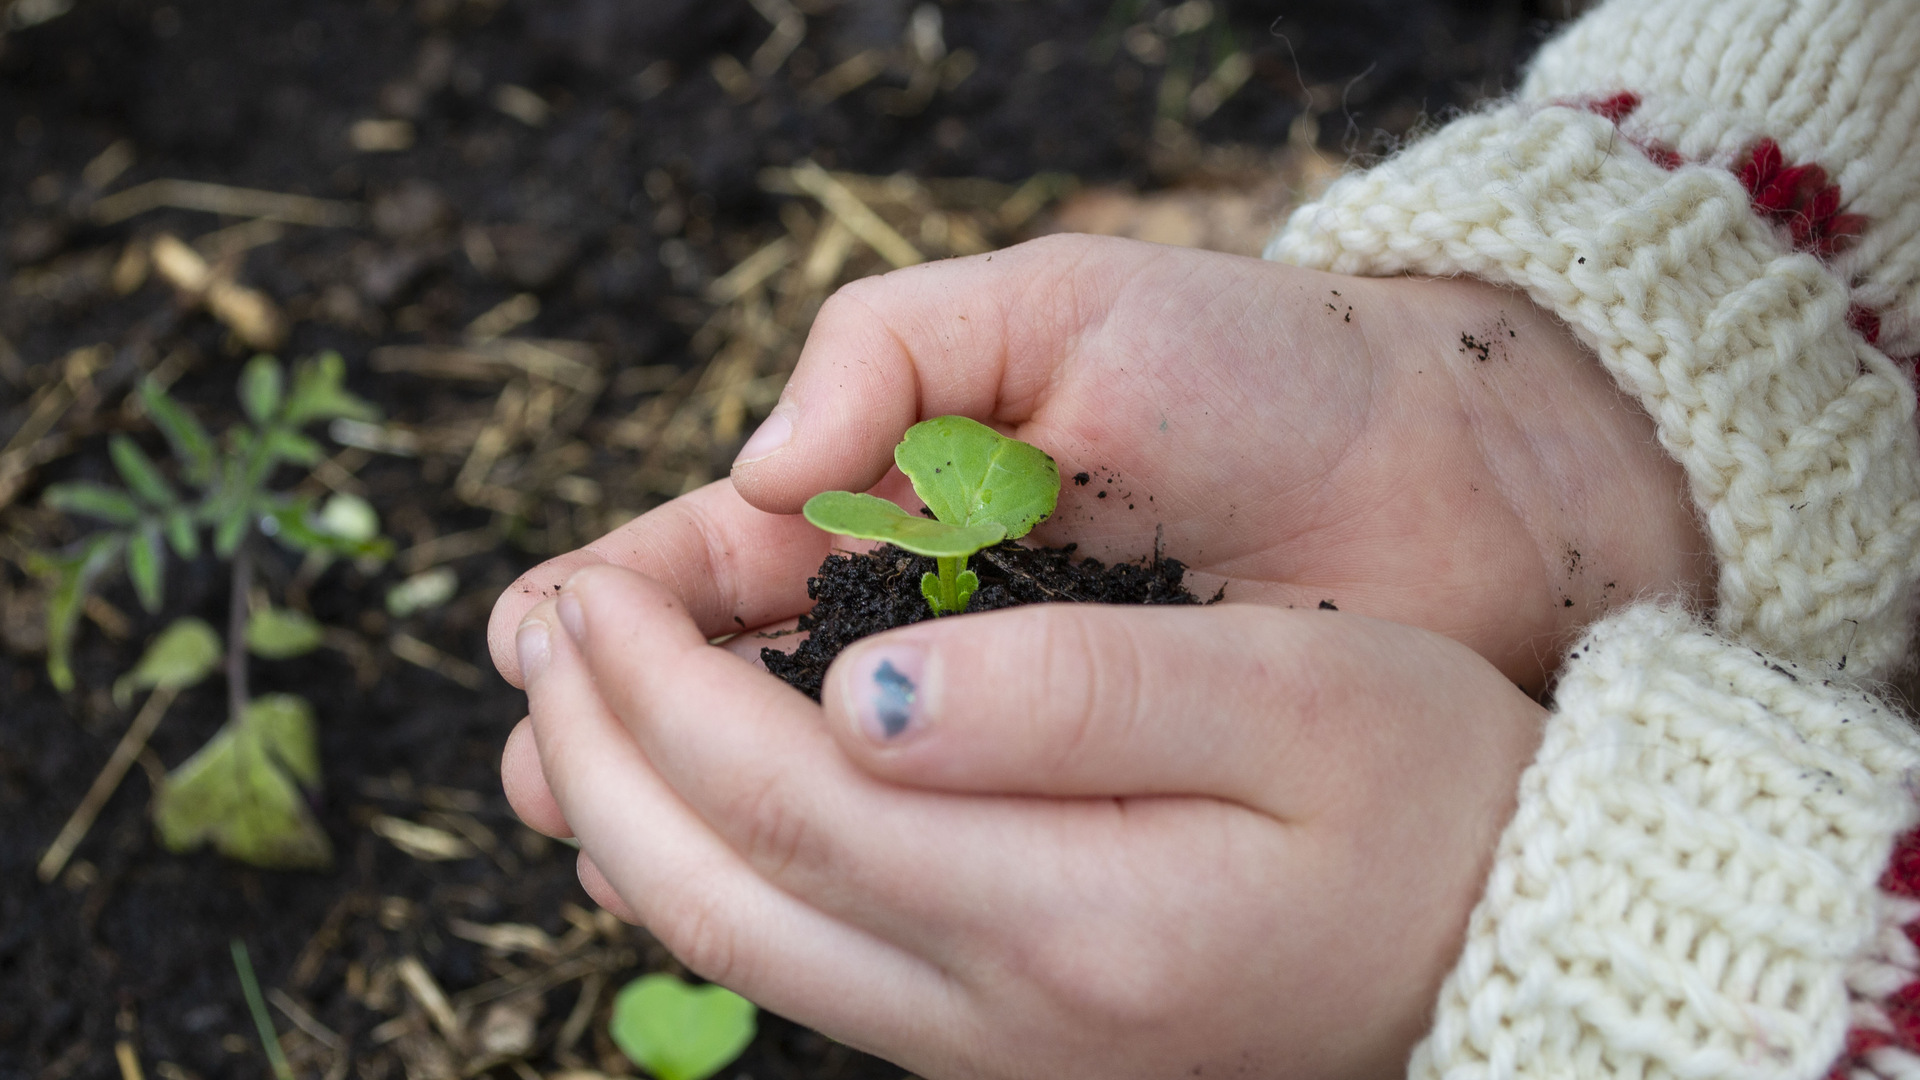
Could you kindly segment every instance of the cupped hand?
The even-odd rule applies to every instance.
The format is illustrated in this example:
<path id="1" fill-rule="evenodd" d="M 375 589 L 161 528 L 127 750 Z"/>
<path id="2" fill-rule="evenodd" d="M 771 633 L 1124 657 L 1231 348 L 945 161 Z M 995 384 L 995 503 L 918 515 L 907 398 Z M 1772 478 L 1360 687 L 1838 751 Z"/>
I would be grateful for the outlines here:
<path id="1" fill-rule="evenodd" d="M 916 267 L 846 286 L 823 307 L 780 404 L 741 454 L 731 485 L 664 508 L 521 579 L 496 608 L 492 642 L 501 671 L 516 678 L 510 632 L 535 600 L 581 566 L 606 561 L 733 605 L 706 628 L 715 634 L 787 619 L 806 610 L 803 579 L 828 549 L 827 539 L 790 516 L 822 489 L 864 490 L 888 479 L 888 494 L 905 494 L 890 454 L 905 429 L 924 417 L 958 413 L 986 421 L 1053 454 L 1066 480 L 1057 513 L 1034 536 L 1109 559 L 1145 557 L 1156 545 L 1193 569 L 1196 591 L 1234 601 L 1358 612 L 1435 630 L 1470 646 L 1527 689 L 1543 687 L 1561 645 L 1614 603 L 1658 593 L 1703 594 L 1711 571 L 1678 468 L 1656 444 L 1652 423 L 1563 326 L 1521 296 L 1468 280 L 1354 279 L 1221 254 L 1092 237 L 1055 237 L 987 255 Z"/>
<path id="2" fill-rule="evenodd" d="M 616 567 L 594 567 L 533 610 L 516 637 L 531 704 L 531 738 L 517 734 L 504 763 L 510 792 L 530 822 L 569 820 L 583 843 L 583 877 L 599 901 L 643 923 L 691 969 L 775 1011 L 931 1077 L 1375 1076 L 1401 1071 L 1458 945 L 1522 771 L 1536 747 L 1543 710 L 1471 650 L 1435 634 L 1349 614 L 1248 605 L 1144 609 L 1049 605 L 924 623 L 860 642 L 833 669 L 822 710 L 744 659 L 709 645 L 700 613 L 667 586 Z"/>

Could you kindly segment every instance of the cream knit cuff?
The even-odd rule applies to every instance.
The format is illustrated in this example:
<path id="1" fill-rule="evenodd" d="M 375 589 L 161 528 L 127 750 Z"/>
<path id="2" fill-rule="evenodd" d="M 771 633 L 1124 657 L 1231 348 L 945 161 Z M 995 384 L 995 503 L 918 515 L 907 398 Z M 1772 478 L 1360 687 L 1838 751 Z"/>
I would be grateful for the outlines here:
<path id="1" fill-rule="evenodd" d="M 1906 788 L 1920 768 L 1920 737 L 1874 698 L 1696 628 L 1679 613 L 1646 604 L 1597 624 L 1569 658 L 1538 757 L 1522 779 L 1517 812 L 1502 837 L 1487 890 L 1471 917 L 1465 949 L 1441 991 L 1434 1028 L 1415 1051 L 1409 1076 L 1461 1080 L 1502 1077 L 1820 1077 L 1841 1053 L 1849 1026 L 1872 1022 L 1855 1003 L 1885 976 L 1887 948 L 1913 950 L 1896 928 L 1914 917 L 1913 905 L 1875 887 L 1897 835 L 1914 824 L 1916 810 Z"/>
<path id="2" fill-rule="evenodd" d="M 1269 258 L 1352 275 L 1467 274 L 1518 288 L 1565 320 L 1654 419 L 1663 445 L 1682 464 L 1719 564 L 1717 628 L 1763 649 L 1851 677 L 1884 675 L 1905 656 L 1920 569 L 1920 444 L 1916 443 L 1913 390 L 1888 359 L 1850 328 L 1848 290 L 1814 256 L 1796 252 L 1749 208 L 1748 192 L 1722 168 L 1682 164 L 1670 171 L 1624 140 L 1609 119 L 1575 107 L 1511 104 L 1457 121 L 1368 172 L 1340 179 L 1319 201 L 1299 209 L 1269 247 Z"/>

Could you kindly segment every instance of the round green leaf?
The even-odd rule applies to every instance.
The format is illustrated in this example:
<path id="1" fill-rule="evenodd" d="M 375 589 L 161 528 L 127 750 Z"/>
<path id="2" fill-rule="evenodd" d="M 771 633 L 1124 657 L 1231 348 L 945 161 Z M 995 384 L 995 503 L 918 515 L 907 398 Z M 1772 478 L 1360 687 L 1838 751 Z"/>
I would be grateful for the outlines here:
<path id="1" fill-rule="evenodd" d="M 1052 458 L 1032 445 L 1000 435 L 987 426 L 962 416 L 942 416 L 912 426 L 894 452 L 896 463 L 910 479 L 917 494 L 942 522 L 965 527 L 990 521 L 1000 523 L 1009 539 L 1023 536 L 1055 509 L 1060 484 L 1058 469 Z"/>
<path id="2" fill-rule="evenodd" d="M 458 588 L 458 575 L 449 567 L 442 566 L 433 568 L 408 578 L 390 589 L 386 595 L 385 602 L 389 614 L 396 618 L 404 618 L 421 611 L 437 607 L 452 599 Z"/>
<path id="3" fill-rule="evenodd" d="M 320 529 L 336 537 L 353 542 L 367 542 L 379 535 L 380 525 L 378 513 L 368 500 L 345 492 L 332 495 L 323 506 L 319 514 L 317 524 Z"/>
<path id="4" fill-rule="evenodd" d="M 221 663 L 223 648 L 219 635 L 205 621 L 192 617 L 185 617 L 175 621 L 157 635 L 132 670 L 115 682 L 113 689 L 114 700 L 123 708 L 129 704 L 134 693 L 140 690 L 163 687 L 183 689 L 199 683 Z"/>
<path id="5" fill-rule="evenodd" d="M 955 525 L 910 514 L 891 502 L 871 495 L 832 491 L 813 496 L 802 509 L 808 521 L 821 529 L 838 534 L 892 543 L 905 550 L 929 557 L 963 557 L 1005 539 L 1007 528 L 995 520 L 969 525 Z"/>
<path id="6" fill-rule="evenodd" d="M 287 609 L 264 607 L 253 612 L 246 629 L 247 646 L 254 654 L 267 659 L 283 659 L 302 655 L 318 647 L 323 639 L 323 630 L 316 621 L 303 613 Z"/>
<path id="7" fill-rule="evenodd" d="M 616 997 L 609 1031 L 614 1041 L 629 1058 L 662 1080 L 706 1080 L 738 1057 L 755 1034 L 755 1005 L 718 985 L 691 986 L 668 974 L 651 974 L 630 982 Z"/>
<path id="8" fill-rule="evenodd" d="M 284 378 L 281 366 L 275 358 L 263 354 L 254 356 L 242 370 L 239 386 L 240 398 L 247 414 L 256 424 L 266 425 L 280 408 L 283 394 Z"/>

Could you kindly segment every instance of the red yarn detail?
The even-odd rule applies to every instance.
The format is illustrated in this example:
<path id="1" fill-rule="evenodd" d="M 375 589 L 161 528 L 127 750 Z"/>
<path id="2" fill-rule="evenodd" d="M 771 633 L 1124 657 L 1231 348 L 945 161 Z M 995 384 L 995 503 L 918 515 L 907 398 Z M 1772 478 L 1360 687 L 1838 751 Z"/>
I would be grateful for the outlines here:
<path id="1" fill-rule="evenodd" d="M 1666 171 L 1674 171 L 1686 162 L 1677 150 L 1656 142 L 1643 142 L 1635 140 L 1634 144 L 1654 163 Z"/>
<path id="2" fill-rule="evenodd" d="M 1881 320 L 1878 313 L 1860 304 L 1855 304 L 1850 307 L 1848 314 L 1849 325 L 1864 338 L 1869 345 L 1877 345 L 1881 331 Z"/>
<path id="3" fill-rule="evenodd" d="M 1640 95 L 1630 91 L 1623 91 L 1612 96 L 1587 102 L 1585 106 L 1587 110 L 1605 118 L 1611 122 L 1618 124 L 1638 108 L 1641 103 Z"/>
<path id="4" fill-rule="evenodd" d="M 1786 226 L 1795 249 L 1828 258 L 1848 247 L 1864 233 L 1865 217 L 1839 213 L 1843 197 L 1838 185 L 1830 183 L 1826 171 L 1818 164 L 1788 165 L 1779 144 L 1770 138 L 1758 141 L 1737 176 L 1749 193 L 1754 210 L 1773 223 Z"/>
<path id="5" fill-rule="evenodd" d="M 1887 867 L 1878 883 L 1880 889 L 1894 895 L 1906 898 L 1920 898 L 1920 829 L 1914 829 L 1904 834 L 1897 839 Z"/>

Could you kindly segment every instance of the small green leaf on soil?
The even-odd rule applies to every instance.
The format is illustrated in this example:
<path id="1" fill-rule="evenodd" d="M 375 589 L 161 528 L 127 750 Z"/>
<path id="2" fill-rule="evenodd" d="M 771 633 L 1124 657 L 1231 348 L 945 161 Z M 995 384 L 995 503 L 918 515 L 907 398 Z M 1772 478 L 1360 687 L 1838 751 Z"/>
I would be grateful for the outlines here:
<path id="1" fill-rule="evenodd" d="M 651 974 L 632 981 L 617 995 L 608 1031 L 617 1045 L 629 1058 L 661 1080 L 706 1080 L 737 1058 L 753 1038 L 756 1029 L 754 1004 L 718 985 L 691 986 L 668 974 Z"/>
<path id="2" fill-rule="evenodd" d="M 372 540 L 379 535 L 380 523 L 377 511 L 366 499 L 345 492 L 332 495 L 321 509 L 317 522 L 318 527 L 329 534 L 354 543 L 363 543 Z"/>
<path id="3" fill-rule="evenodd" d="M 155 799 L 155 822 L 162 840 L 171 851 L 182 852 L 210 843 L 223 855 L 269 869 L 322 869 L 332 864 L 332 845 L 310 813 L 302 786 L 318 787 L 318 753 L 311 708 L 304 699 L 288 695 L 268 695 L 254 701 L 239 722 L 232 722 L 169 776 Z"/>
<path id="4" fill-rule="evenodd" d="M 421 611 L 437 607 L 452 599 L 458 588 L 457 574 L 448 566 L 434 568 L 408 578 L 390 589 L 385 600 L 387 610 L 394 618 L 404 618 Z"/>
<path id="5" fill-rule="evenodd" d="M 253 612 L 247 624 L 246 635 L 248 650 L 264 659 L 285 659 L 303 655 L 317 648 L 323 640 L 323 630 L 312 617 L 294 610 L 262 606 Z"/>
<path id="6" fill-rule="evenodd" d="M 931 557 L 963 557 L 1006 538 L 1006 527 L 995 520 L 969 525 L 957 525 L 909 514 L 892 502 L 871 495 L 829 490 L 813 497 L 802 508 L 807 521 L 826 531 L 854 537 L 888 542 L 909 551 Z"/>
<path id="7" fill-rule="evenodd" d="M 913 425 L 895 450 L 895 462 L 911 481 L 916 492 L 942 522 L 965 527 L 991 521 L 1004 526 L 1006 539 L 1018 539 L 1054 511 L 1060 484 L 1057 466 L 1051 457 L 1030 444 L 1000 435 L 988 427 L 965 417 L 943 416 Z"/>
<path id="8" fill-rule="evenodd" d="M 279 410 L 282 401 L 284 377 L 279 362 L 271 356 L 257 355 L 250 360 L 243 369 L 240 380 L 240 397 L 248 417 L 261 426 L 268 424 Z"/>
<path id="9" fill-rule="evenodd" d="M 151 688 L 185 689 L 202 681 L 221 663 L 223 648 L 219 635 L 203 620 L 189 616 L 176 620 L 157 635 L 133 669 L 116 681 L 113 688 L 113 697 L 120 708 L 128 707 L 134 693 Z"/>

